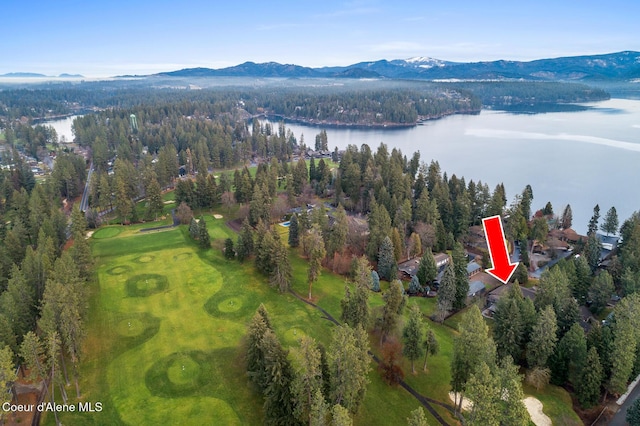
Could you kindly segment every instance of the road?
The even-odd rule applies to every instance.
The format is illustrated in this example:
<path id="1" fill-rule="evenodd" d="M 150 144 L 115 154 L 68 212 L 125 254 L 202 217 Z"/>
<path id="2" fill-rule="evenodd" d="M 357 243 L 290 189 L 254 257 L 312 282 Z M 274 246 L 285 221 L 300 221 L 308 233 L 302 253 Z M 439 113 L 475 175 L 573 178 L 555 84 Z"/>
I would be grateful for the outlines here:
<path id="1" fill-rule="evenodd" d="M 640 396 L 640 385 L 637 385 L 628 397 L 625 402 L 620 408 L 608 424 L 610 426 L 627 426 L 626 418 L 626 414 L 627 410 Z"/>
<path id="2" fill-rule="evenodd" d="M 80 208 L 81 212 L 86 212 L 88 209 L 88 199 L 90 188 L 90 183 L 91 179 L 94 169 L 93 161 L 91 161 L 89 170 L 88 172 L 84 190 L 81 201 Z"/>

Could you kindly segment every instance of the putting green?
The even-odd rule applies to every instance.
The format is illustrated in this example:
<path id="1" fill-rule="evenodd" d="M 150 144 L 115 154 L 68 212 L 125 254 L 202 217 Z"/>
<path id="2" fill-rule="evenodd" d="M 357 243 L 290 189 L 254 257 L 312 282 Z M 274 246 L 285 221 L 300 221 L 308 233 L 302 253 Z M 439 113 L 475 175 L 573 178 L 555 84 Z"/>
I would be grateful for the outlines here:
<path id="1" fill-rule="evenodd" d="M 218 304 L 218 311 L 226 313 L 239 311 L 242 307 L 242 299 L 239 297 L 231 297 L 224 300 Z"/>
<path id="2" fill-rule="evenodd" d="M 129 273 L 134 269 L 131 266 L 127 265 L 120 265 L 114 267 L 107 270 L 107 273 L 111 275 L 121 275 Z"/>
<path id="3" fill-rule="evenodd" d="M 201 371 L 200 365 L 189 356 L 187 355 L 181 355 L 173 361 L 167 370 L 168 379 L 173 383 L 177 385 L 181 385 L 196 384 Z"/>
<path id="4" fill-rule="evenodd" d="M 128 296 L 133 297 L 147 297 L 165 290 L 169 287 L 168 279 L 167 276 L 158 274 L 140 274 L 129 278 L 126 282 L 126 291 Z"/>
<path id="5" fill-rule="evenodd" d="M 140 335 L 146 328 L 144 324 L 140 319 L 133 318 L 131 319 L 123 320 L 118 323 L 116 329 L 117 333 L 122 336 L 128 337 L 132 337 Z"/>
<path id="6" fill-rule="evenodd" d="M 106 227 L 98 229 L 96 232 L 93 233 L 92 238 L 97 239 L 102 239 L 111 238 L 117 236 L 122 231 L 122 227 Z"/>
<path id="7" fill-rule="evenodd" d="M 140 263 L 149 263 L 155 260 L 155 256 L 151 255 L 143 255 L 138 257 L 133 261 Z"/>

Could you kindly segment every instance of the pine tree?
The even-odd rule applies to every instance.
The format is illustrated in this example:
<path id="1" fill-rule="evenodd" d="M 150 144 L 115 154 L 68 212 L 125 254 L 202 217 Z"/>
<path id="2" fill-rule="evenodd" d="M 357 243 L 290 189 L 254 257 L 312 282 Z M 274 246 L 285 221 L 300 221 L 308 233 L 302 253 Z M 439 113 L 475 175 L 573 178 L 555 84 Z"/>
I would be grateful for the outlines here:
<path id="1" fill-rule="evenodd" d="M 262 393 L 267 384 L 266 379 L 264 353 L 260 343 L 264 335 L 271 328 L 263 305 L 260 305 L 259 309 L 254 315 L 248 327 L 246 340 L 247 340 L 246 366 L 249 379 Z M 262 307 L 262 313 L 260 310 Z"/>
<path id="2" fill-rule="evenodd" d="M 522 378 L 518 372 L 519 367 L 513 363 L 513 360 L 507 356 L 501 360 L 495 373 L 499 386 L 499 392 L 497 396 L 500 401 L 500 409 L 501 407 L 500 420 L 501 424 L 512 426 L 528 426 L 530 417 L 523 402 L 524 396 L 522 388 Z"/>
<path id="3" fill-rule="evenodd" d="M 207 249 L 211 247 L 210 237 L 208 231 L 206 221 L 202 215 L 198 223 L 199 247 Z"/>
<path id="4" fill-rule="evenodd" d="M 423 290 L 422 286 L 421 286 L 418 278 L 417 275 L 413 275 L 411 279 L 408 290 L 409 294 L 410 294 L 414 295 L 419 293 Z"/>
<path id="5" fill-rule="evenodd" d="M 455 275 L 452 264 L 450 261 L 445 267 L 444 273 L 437 294 L 437 315 L 440 322 L 443 322 L 450 310 L 452 309 L 456 294 Z"/>
<path id="6" fill-rule="evenodd" d="M 590 309 L 596 314 L 601 312 L 606 306 L 615 291 L 613 280 L 607 271 L 603 271 L 595 277 L 589 289 L 589 298 L 592 302 Z"/>
<path id="7" fill-rule="evenodd" d="M 560 223 L 561 228 L 566 229 L 567 229 L 571 228 L 572 224 L 572 212 L 571 207 L 568 203 L 564 210 L 561 218 Z"/>
<path id="8" fill-rule="evenodd" d="M 146 190 L 147 206 L 146 210 L 145 215 L 147 219 L 157 219 L 158 214 L 162 213 L 164 207 L 164 203 L 162 198 L 161 189 L 160 185 L 155 177 L 153 177 Z"/>
<path id="9" fill-rule="evenodd" d="M 368 373 L 370 369 L 370 358 L 368 354 L 369 346 L 367 334 L 361 327 L 353 329 L 347 325 L 343 325 L 334 328 L 331 344 L 327 353 L 329 366 L 330 390 L 328 397 L 330 404 L 340 404 L 355 414 L 364 399 L 368 381 Z"/>
<path id="10" fill-rule="evenodd" d="M 229 260 L 234 259 L 236 255 L 235 253 L 233 240 L 231 238 L 227 238 L 225 241 L 224 251 L 225 255 L 225 258 Z"/>
<path id="11" fill-rule="evenodd" d="M 13 360 L 14 354 L 9 346 L 0 347 L 0 389 L 3 389 L 0 393 L 0 405 L 9 404 L 13 401 L 13 392 L 7 392 L 7 389 L 13 388 L 13 383 L 17 378 Z"/>
<path id="12" fill-rule="evenodd" d="M 537 322 L 532 331 L 531 338 L 527 348 L 527 360 L 530 367 L 538 367 L 542 368 L 546 367 L 548 359 L 555 349 L 557 338 L 556 332 L 557 328 L 556 316 L 552 306 L 548 306 L 541 311 Z"/>
<path id="13" fill-rule="evenodd" d="M 466 306 L 466 300 L 469 289 L 469 281 L 466 267 L 467 263 L 464 248 L 461 243 L 456 242 L 452 251 L 451 262 L 453 266 L 455 277 L 455 298 L 452 306 L 456 309 L 461 309 Z"/>
<path id="14" fill-rule="evenodd" d="M 317 390 L 313 396 L 312 404 L 311 406 L 309 422 L 309 426 L 326 426 L 329 408 L 321 391 Z"/>
<path id="15" fill-rule="evenodd" d="M 400 280 L 393 280 L 390 285 L 389 290 L 383 294 L 384 305 L 381 318 L 379 318 L 379 327 L 381 332 L 380 343 L 381 345 L 385 338 L 394 331 L 398 323 L 401 314 L 406 302 L 403 286 Z"/>
<path id="16" fill-rule="evenodd" d="M 293 214 L 290 220 L 289 231 L 288 242 L 290 247 L 294 248 L 299 246 L 299 225 L 297 215 Z"/>
<path id="17" fill-rule="evenodd" d="M 407 426 L 429 426 L 426 416 L 422 407 L 419 407 L 411 412 L 410 415 L 407 419 Z"/>
<path id="18" fill-rule="evenodd" d="M 371 290 L 375 292 L 380 292 L 380 279 L 378 274 L 377 271 L 373 270 L 371 272 Z"/>
<path id="19" fill-rule="evenodd" d="M 269 282 L 271 286 L 277 288 L 279 292 L 283 293 L 289 290 L 291 286 L 292 274 L 292 268 L 289 259 L 287 250 L 280 240 L 279 238 L 275 241 L 274 251 L 272 257 L 272 269 Z"/>
<path id="20" fill-rule="evenodd" d="M 427 249 L 424 253 L 421 259 L 416 275 L 423 286 L 430 286 L 437 276 L 437 266 L 431 249 Z"/>
<path id="21" fill-rule="evenodd" d="M 321 263 L 326 255 L 325 245 L 320 232 L 315 226 L 306 237 L 305 247 L 309 247 L 309 259 L 308 276 L 309 292 L 308 297 L 310 301 L 312 297 L 312 286 L 318 279 L 321 273 Z"/>
<path id="22" fill-rule="evenodd" d="M 598 204 L 597 203 L 593 210 L 593 214 L 589 222 L 587 235 L 589 235 L 593 234 L 597 231 L 598 227 L 598 223 L 600 216 L 600 208 Z"/>
<path id="23" fill-rule="evenodd" d="M 452 377 L 451 382 L 452 390 L 457 393 L 464 393 L 468 381 L 471 376 L 482 363 L 492 366 L 495 362 L 495 345 L 489 334 L 488 327 L 482 318 L 480 311 L 477 306 L 472 305 L 470 309 L 463 314 L 459 329 L 460 333 L 454 337 L 453 356 L 451 363 L 451 371 Z M 457 409 L 459 410 L 461 405 L 462 400 L 460 397 L 460 404 Z"/>
<path id="24" fill-rule="evenodd" d="M 237 239 L 236 250 L 238 258 L 241 262 L 248 258 L 253 254 L 254 250 L 253 232 L 251 226 L 246 218 L 243 222 L 242 227 Z"/>
<path id="25" fill-rule="evenodd" d="M 579 380 L 575 387 L 578 400 L 580 404 L 583 408 L 589 408 L 598 403 L 601 392 L 601 387 L 603 376 L 603 372 L 598 353 L 595 347 L 591 347 L 588 352 L 584 366 L 580 372 L 579 370 Z"/>
<path id="26" fill-rule="evenodd" d="M 331 426 L 353 426 L 353 421 L 348 410 L 340 404 L 335 404 L 331 410 L 332 416 Z"/>
<path id="27" fill-rule="evenodd" d="M 352 294 L 349 286 L 345 286 L 345 296 L 341 303 L 342 312 L 341 316 L 341 320 L 352 327 L 362 326 L 365 330 L 368 326 L 369 320 L 369 307 L 368 303 L 369 293 L 369 288 L 365 284 L 355 283 L 355 287 Z"/>
<path id="28" fill-rule="evenodd" d="M 296 369 L 292 385 L 293 392 L 295 397 L 295 416 L 301 422 L 307 424 L 313 421 L 314 401 L 314 397 L 317 392 L 322 392 L 322 379 L 321 358 L 320 351 L 315 340 L 307 336 L 303 336 L 300 341 L 300 346 L 299 350 L 296 354 Z"/>
<path id="29" fill-rule="evenodd" d="M 428 329 L 424 340 L 422 344 L 424 349 L 425 356 L 423 368 L 423 371 L 427 372 L 427 361 L 429 355 L 436 355 L 439 351 L 439 344 L 435 335 L 432 329 Z"/>
<path id="30" fill-rule="evenodd" d="M 466 385 L 467 389 L 466 395 L 473 403 L 471 410 L 466 416 L 466 420 L 465 425 L 476 426 L 500 426 L 500 412 L 499 403 L 500 399 L 499 388 L 496 377 L 492 375 L 489 366 L 483 361 L 470 377 Z"/>
<path id="31" fill-rule="evenodd" d="M 290 363 L 287 357 L 288 351 L 284 350 L 273 331 L 267 330 L 260 341 L 259 346 L 264 355 L 265 377 L 266 386 L 264 389 L 264 411 L 265 415 L 264 422 L 268 425 L 284 425 L 295 424 L 294 407 L 294 398 L 292 392 L 291 385 L 293 378 L 293 371 Z"/>
<path id="32" fill-rule="evenodd" d="M 423 341 L 424 327 L 420 310 L 417 305 L 413 305 L 410 311 L 409 319 L 403 330 L 403 355 L 408 358 L 411 362 L 412 373 L 415 374 L 414 361 L 423 356 L 424 352 Z"/>
<path id="33" fill-rule="evenodd" d="M 397 272 L 397 266 L 395 258 L 393 245 L 391 240 L 387 235 L 380 246 L 378 257 L 378 272 L 381 278 L 390 281 L 396 278 Z M 394 276 L 394 271 L 396 273 Z"/>

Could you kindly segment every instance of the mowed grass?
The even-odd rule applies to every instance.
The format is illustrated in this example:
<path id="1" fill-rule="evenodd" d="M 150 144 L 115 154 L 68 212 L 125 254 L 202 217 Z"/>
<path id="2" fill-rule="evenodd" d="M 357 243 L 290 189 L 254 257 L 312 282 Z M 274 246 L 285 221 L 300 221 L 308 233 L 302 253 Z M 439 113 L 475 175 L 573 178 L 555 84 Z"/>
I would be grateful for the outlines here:
<path id="1" fill-rule="evenodd" d="M 184 226 L 147 234 L 139 231 L 154 224 L 100 228 L 91 245 L 96 259 L 97 281 L 94 285 L 82 362 L 81 401 L 102 402 L 104 409 L 99 413 L 63 413 L 62 423 L 107 425 L 120 424 L 226 424 L 262 424 L 262 398 L 252 388 L 246 377 L 243 340 L 247 325 L 260 303 L 265 303 L 280 341 L 294 353 L 302 336 L 309 335 L 328 347 L 334 325 L 319 311 L 288 294 L 280 294 L 266 284 L 267 280 L 256 272 L 251 262 L 241 263 L 224 259 L 221 249 L 225 238 L 235 236 L 220 219 L 205 214 L 213 248 L 206 250 L 199 249 Z M 364 402 L 354 420 L 357 425 L 385 425 L 404 424 L 411 411 L 421 404 L 401 387 L 390 387 L 382 381 L 372 360 L 369 385 Z M 416 363 L 417 374 L 413 375 L 408 361 L 402 361 L 406 381 L 423 395 L 448 403 L 453 329 L 429 321 L 440 342 L 440 354 L 429 358 L 427 372 L 422 372 L 422 359 Z M 346 279 L 325 270 L 313 288 L 313 301 L 339 320 Z M 307 296 L 307 264 L 296 249 L 289 252 L 293 268 L 293 289 L 303 296 Z M 434 311 L 435 299 L 411 298 L 409 303 L 419 305 L 426 317 Z M 374 310 L 383 305 L 381 293 L 370 293 L 370 304 Z M 435 407 L 450 424 L 458 423 L 444 408 Z M 378 339 L 375 334 L 371 336 L 372 351 L 379 354 Z M 53 415 L 46 415 L 45 424 L 54 424 Z M 437 424 L 436 420 L 427 412 L 430 424 Z M 70 397 L 76 393 L 70 387 Z"/>

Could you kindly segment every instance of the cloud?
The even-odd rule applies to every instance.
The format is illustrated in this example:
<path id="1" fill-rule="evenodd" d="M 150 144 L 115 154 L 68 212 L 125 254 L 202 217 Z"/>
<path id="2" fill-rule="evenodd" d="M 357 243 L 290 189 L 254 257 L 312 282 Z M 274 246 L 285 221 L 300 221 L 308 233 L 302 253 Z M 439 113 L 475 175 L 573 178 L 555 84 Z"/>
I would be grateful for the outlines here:
<path id="1" fill-rule="evenodd" d="M 468 129 L 464 134 L 483 138 L 504 139 L 539 140 L 561 140 L 586 143 L 605 146 L 637 152 L 640 152 L 640 144 L 617 140 L 586 135 L 568 134 L 566 133 L 552 134 L 491 129 Z"/>

